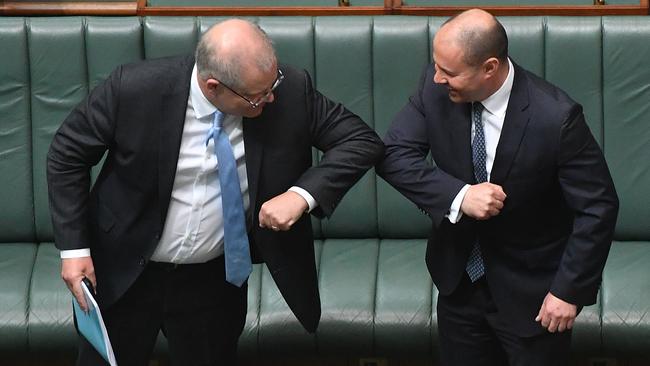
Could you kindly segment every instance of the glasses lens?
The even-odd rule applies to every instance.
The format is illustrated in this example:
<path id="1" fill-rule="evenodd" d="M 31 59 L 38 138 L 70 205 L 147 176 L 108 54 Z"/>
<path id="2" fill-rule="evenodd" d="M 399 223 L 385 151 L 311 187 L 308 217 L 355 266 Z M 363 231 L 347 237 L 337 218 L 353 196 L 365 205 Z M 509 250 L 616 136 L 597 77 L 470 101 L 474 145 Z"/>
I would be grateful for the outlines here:
<path id="1" fill-rule="evenodd" d="M 261 97 L 257 98 L 252 104 L 256 107 L 263 102 L 268 101 L 271 95 L 274 91 L 280 84 L 284 78 L 284 76 L 282 72 L 278 68 L 278 76 L 275 81 L 274 83 L 267 93 L 266 93 Z"/>

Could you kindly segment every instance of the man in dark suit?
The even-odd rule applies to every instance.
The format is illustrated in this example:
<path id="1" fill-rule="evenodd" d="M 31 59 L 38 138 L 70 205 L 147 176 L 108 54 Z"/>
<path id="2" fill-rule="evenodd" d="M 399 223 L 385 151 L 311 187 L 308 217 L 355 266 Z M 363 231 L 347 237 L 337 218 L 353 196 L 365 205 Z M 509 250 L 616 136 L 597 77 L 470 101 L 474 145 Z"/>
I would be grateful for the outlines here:
<path id="1" fill-rule="evenodd" d="M 56 245 L 61 251 L 63 280 L 85 309 L 80 283 L 84 275 L 93 282 L 119 365 L 146 365 L 160 328 L 168 339 L 171 361 L 177 365 L 232 365 L 236 363 L 236 343 L 244 324 L 246 309 L 246 280 L 253 262 L 264 261 L 291 309 L 308 332 L 314 332 L 320 320 L 320 307 L 309 213 L 329 217 L 345 193 L 383 154 L 383 143 L 361 119 L 313 89 L 308 73 L 278 65 L 270 39 L 256 25 L 242 20 L 230 20 L 214 26 L 203 35 L 194 57 L 161 59 L 120 66 L 69 115 L 55 135 L 48 156 L 48 184 Z M 86 341 L 81 342 L 78 365 L 97 365 L 103 362 Z M 90 189 L 90 170 L 109 151 L 95 185 Z M 312 146 L 325 152 L 319 164 L 312 167 Z"/>
<path id="2" fill-rule="evenodd" d="M 432 227 L 426 254 L 426 264 L 439 292 L 437 315 L 443 365 L 558 365 L 567 363 L 572 324 L 581 307 L 595 302 L 617 217 L 618 201 L 602 152 L 588 129 L 580 106 L 559 89 L 513 63 L 508 57 L 507 35 L 501 24 L 488 13 L 474 8 L 448 20 L 434 38 L 433 64 L 426 68 L 416 93 L 395 118 L 385 138 L 386 155 L 377 172 L 432 219 Z M 426 161 L 428 153 L 432 155 L 435 167 Z"/>

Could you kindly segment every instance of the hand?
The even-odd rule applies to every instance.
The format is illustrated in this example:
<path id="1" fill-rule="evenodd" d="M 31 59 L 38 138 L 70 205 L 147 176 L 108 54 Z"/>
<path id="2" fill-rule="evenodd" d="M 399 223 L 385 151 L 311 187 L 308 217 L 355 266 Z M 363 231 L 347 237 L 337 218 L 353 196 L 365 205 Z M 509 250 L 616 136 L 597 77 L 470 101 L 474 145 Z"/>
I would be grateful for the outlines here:
<path id="1" fill-rule="evenodd" d="M 62 259 L 62 265 L 61 276 L 69 289 L 78 302 L 83 311 L 88 311 L 88 306 L 86 303 L 81 284 L 83 277 L 87 277 L 92 283 L 94 288 L 96 288 L 96 281 L 93 263 L 91 257 L 87 256 L 88 257 L 70 258 Z"/>
<path id="2" fill-rule="evenodd" d="M 549 292 L 545 298 L 535 321 L 540 322 L 542 326 L 552 333 L 556 331 L 561 332 L 572 328 L 577 314 L 577 306 L 564 301 L 558 298 Z"/>
<path id="3" fill-rule="evenodd" d="M 259 215 L 259 226 L 263 228 L 268 228 L 278 232 L 280 230 L 285 231 L 289 230 L 294 223 L 300 218 L 309 207 L 304 198 L 297 193 L 292 191 L 288 191 L 275 197 L 264 203 L 261 207 Z"/>
<path id="4" fill-rule="evenodd" d="M 485 220 L 491 217 L 498 215 L 503 207 L 506 196 L 501 186 L 486 182 L 470 186 L 465 195 L 461 204 L 461 211 L 466 215 L 478 220 Z"/>

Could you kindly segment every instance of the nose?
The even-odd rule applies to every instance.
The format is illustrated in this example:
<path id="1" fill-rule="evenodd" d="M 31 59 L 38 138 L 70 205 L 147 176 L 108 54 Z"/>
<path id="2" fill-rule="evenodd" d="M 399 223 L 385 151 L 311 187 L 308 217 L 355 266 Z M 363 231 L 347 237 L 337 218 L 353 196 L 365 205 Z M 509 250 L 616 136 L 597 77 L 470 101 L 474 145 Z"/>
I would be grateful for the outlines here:
<path id="1" fill-rule="evenodd" d="M 443 77 L 439 71 L 438 71 L 434 74 L 433 81 L 434 83 L 439 84 L 444 84 L 446 83 L 446 79 Z"/>

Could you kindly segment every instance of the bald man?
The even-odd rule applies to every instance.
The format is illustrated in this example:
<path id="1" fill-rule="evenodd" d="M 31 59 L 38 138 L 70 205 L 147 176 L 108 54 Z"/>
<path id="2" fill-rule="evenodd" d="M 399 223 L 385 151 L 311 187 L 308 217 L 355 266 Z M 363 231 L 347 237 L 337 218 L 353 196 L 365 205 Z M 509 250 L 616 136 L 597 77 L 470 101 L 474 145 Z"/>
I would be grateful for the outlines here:
<path id="1" fill-rule="evenodd" d="M 432 219 L 432 225 L 426 255 L 428 269 L 439 291 L 437 310 L 442 365 L 562 365 L 568 362 L 572 324 L 581 307 L 595 303 L 617 216 L 618 200 L 603 154 L 586 125 L 581 106 L 559 89 L 510 61 L 506 31 L 491 14 L 474 8 L 448 20 L 436 34 L 433 44 L 433 63 L 424 70 L 417 92 L 395 118 L 385 137 L 386 155 L 377 172 Z M 432 155 L 436 165 L 427 162 L 428 154 Z"/>
<path id="2" fill-rule="evenodd" d="M 96 286 L 96 294 L 119 365 L 147 365 L 159 330 L 167 337 L 172 365 L 236 365 L 236 345 L 243 328 L 246 312 L 246 280 L 253 262 L 265 262 L 289 306 L 308 332 L 314 332 L 321 317 L 309 213 L 319 217 L 330 216 L 345 193 L 383 154 L 382 141 L 360 118 L 313 89 L 308 73 L 278 64 L 270 39 L 254 24 L 240 20 L 228 20 L 213 27 L 202 36 L 194 57 L 168 58 L 120 66 L 67 117 L 53 139 L 47 161 L 48 184 L 56 246 L 61 250 L 63 279 L 83 309 L 86 305 L 79 284 L 85 276 Z M 97 365 L 106 364 L 92 347 L 82 338 L 77 365 Z M 90 188 L 90 169 L 108 151 L 97 182 Z M 312 167 L 312 146 L 324 152 L 319 165 Z"/>

